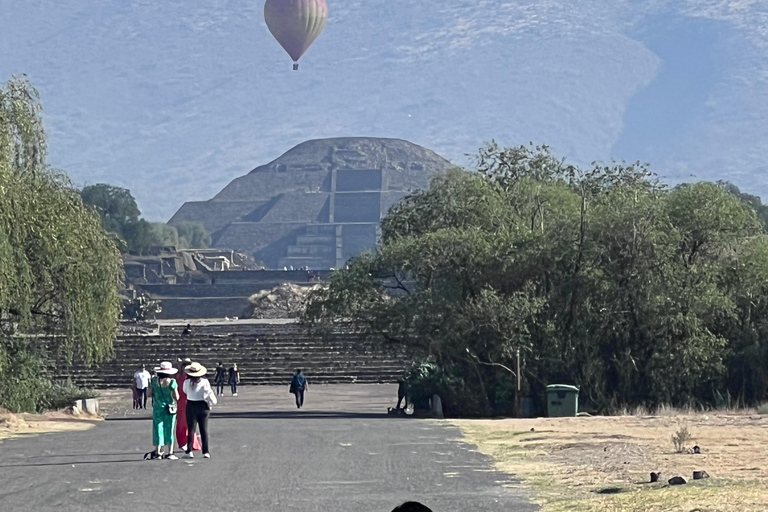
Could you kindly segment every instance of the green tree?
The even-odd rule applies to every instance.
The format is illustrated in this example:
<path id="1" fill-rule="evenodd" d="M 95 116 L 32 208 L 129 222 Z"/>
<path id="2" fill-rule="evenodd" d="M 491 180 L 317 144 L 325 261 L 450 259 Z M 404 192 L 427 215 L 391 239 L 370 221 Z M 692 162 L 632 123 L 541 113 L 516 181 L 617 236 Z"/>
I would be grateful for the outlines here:
<path id="1" fill-rule="evenodd" d="M 159 230 L 152 224 L 140 218 L 141 213 L 135 199 L 128 189 L 102 183 L 86 186 L 80 192 L 83 202 L 97 211 L 101 219 L 104 229 L 115 235 L 118 246 L 122 252 L 129 252 L 137 254 L 144 254 L 154 245 L 179 245 L 175 243 L 163 243 L 164 237 L 170 234 L 167 230 Z"/>
<path id="2" fill-rule="evenodd" d="M 100 183 L 84 187 L 80 192 L 83 202 L 87 205 L 95 207 L 101 217 L 103 226 L 108 231 L 124 235 L 124 226 L 138 221 L 141 214 L 135 199 L 128 189 Z"/>
<path id="3" fill-rule="evenodd" d="M 181 222 L 172 226 L 177 230 L 180 248 L 199 249 L 203 249 L 211 247 L 211 237 L 204 225 L 200 222 Z"/>
<path id="4" fill-rule="evenodd" d="M 186 239 L 182 245 L 177 228 L 176 227 L 163 223 L 151 223 L 151 235 L 152 245 L 159 246 L 170 246 L 182 249 L 186 248 Z"/>
<path id="5" fill-rule="evenodd" d="M 741 191 L 737 186 L 729 182 L 723 181 L 719 181 L 718 184 L 722 186 L 725 191 L 735 196 L 755 211 L 762 224 L 764 230 L 768 231 L 768 205 L 763 204 L 761 198 Z"/>
<path id="6" fill-rule="evenodd" d="M 21 333 L 64 334 L 56 338 L 55 349 L 68 358 L 75 358 L 90 363 L 101 360 L 110 353 L 120 312 L 119 291 L 122 280 L 122 262 L 114 241 L 103 229 L 99 218 L 83 201 L 64 174 L 52 171 L 46 164 L 46 139 L 43 131 L 37 92 L 25 79 L 13 79 L 0 89 L 0 381 L 11 382 L 4 372 L 23 363 L 33 349 L 13 337 Z M 7 400 L 15 391 L 9 386 L 1 386 L 0 405 L 10 405 Z"/>
<path id="7" fill-rule="evenodd" d="M 667 190 L 644 165 L 619 163 L 596 165 L 586 171 L 565 164 L 543 147 L 500 148 L 492 143 L 479 151 L 476 173 L 458 170 L 436 179 L 429 190 L 417 192 L 392 208 L 382 224 L 382 239 L 375 252 L 350 261 L 349 268 L 335 273 L 327 288 L 312 293 L 302 320 L 322 334 L 337 330 L 339 322 L 353 322 L 360 331 L 406 348 L 419 366 L 413 376 L 426 395 L 439 389 L 449 413 L 481 415 L 509 411 L 513 394 L 511 372 L 517 349 L 525 359 L 524 391 L 542 398 L 546 383 L 577 383 L 589 405 L 603 411 L 630 405 L 712 404 L 728 392 L 751 402 L 767 397 L 764 310 L 768 303 L 762 274 L 768 253 L 755 209 L 718 183 L 694 183 Z"/>

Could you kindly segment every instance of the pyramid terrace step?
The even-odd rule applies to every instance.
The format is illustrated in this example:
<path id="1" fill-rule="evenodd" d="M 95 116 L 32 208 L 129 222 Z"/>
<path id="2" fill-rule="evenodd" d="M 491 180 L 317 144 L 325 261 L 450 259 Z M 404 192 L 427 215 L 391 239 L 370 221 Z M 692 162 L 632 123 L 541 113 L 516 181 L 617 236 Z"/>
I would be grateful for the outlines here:
<path id="1" fill-rule="evenodd" d="M 91 368 L 80 366 L 71 366 L 52 360 L 48 363 L 56 379 L 70 378 L 78 384 L 99 389 L 127 387 L 134 371 L 142 364 L 154 365 L 163 360 L 172 360 L 181 355 L 198 360 L 212 370 L 220 359 L 227 364 L 238 363 L 243 385 L 286 384 L 297 367 L 304 368 L 311 382 L 322 383 L 392 383 L 401 375 L 406 367 L 404 354 L 393 347 L 382 346 L 342 330 L 328 340 L 315 338 L 295 324 L 280 324 L 274 325 L 252 324 L 250 330 L 240 326 L 237 333 L 215 334 L 196 334 L 186 337 L 170 334 L 147 336 L 121 336 L 115 342 L 113 359 Z"/>

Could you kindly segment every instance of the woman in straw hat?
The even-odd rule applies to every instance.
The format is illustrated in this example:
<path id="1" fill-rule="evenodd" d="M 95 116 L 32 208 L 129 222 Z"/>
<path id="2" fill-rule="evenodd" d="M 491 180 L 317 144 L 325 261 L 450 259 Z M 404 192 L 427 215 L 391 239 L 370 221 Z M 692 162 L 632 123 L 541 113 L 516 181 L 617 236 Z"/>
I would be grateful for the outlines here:
<path id="1" fill-rule="evenodd" d="M 150 385 L 153 401 L 153 443 L 156 449 L 150 458 L 166 458 L 174 460 L 178 458 L 173 454 L 174 432 L 179 394 L 177 382 L 173 377 L 178 371 L 170 362 L 162 362 L 159 367 L 154 369 L 157 375 L 151 380 Z M 168 446 L 168 452 L 163 454 L 163 446 Z"/>
<path id="2" fill-rule="evenodd" d="M 186 417 L 188 428 L 188 439 L 192 439 L 198 426 L 201 440 L 203 457 L 210 458 L 208 439 L 208 421 L 210 413 L 210 405 L 214 405 L 217 401 L 209 382 L 204 376 L 207 372 L 206 368 L 196 361 L 185 367 L 184 371 L 188 377 L 183 386 L 183 390 L 187 396 Z M 188 442 L 185 458 L 193 458 L 193 446 Z"/>

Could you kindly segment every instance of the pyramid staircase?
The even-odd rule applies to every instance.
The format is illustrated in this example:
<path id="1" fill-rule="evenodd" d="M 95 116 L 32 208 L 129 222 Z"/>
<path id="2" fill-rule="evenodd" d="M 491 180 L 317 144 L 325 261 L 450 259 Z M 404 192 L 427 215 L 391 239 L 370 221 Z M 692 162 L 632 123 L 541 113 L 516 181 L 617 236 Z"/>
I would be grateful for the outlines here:
<path id="1" fill-rule="evenodd" d="M 249 326 L 248 332 L 225 335 L 200 333 L 185 337 L 177 333 L 163 334 L 152 336 L 121 336 L 116 340 L 113 360 L 90 368 L 80 365 L 68 367 L 60 361 L 51 361 L 52 370 L 56 378 L 61 380 L 69 378 L 76 384 L 96 389 L 123 388 L 130 386 L 132 374 L 143 364 L 154 366 L 165 360 L 175 361 L 177 357 L 188 357 L 203 364 L 212 372 L 219 360 L 229 367 L 234 363 L 238 364 L 243 384 L 259 385 L 288 384 L 296 368 L 303 368 L 311 383 L 392 383 L 403 374 L 407 362 L 402 351 L 387 348 L 364 339 L 358 334 L 351 332 L 339 332 L 326 341 L 313 337 L 295 324 L 266 324 Z"/>

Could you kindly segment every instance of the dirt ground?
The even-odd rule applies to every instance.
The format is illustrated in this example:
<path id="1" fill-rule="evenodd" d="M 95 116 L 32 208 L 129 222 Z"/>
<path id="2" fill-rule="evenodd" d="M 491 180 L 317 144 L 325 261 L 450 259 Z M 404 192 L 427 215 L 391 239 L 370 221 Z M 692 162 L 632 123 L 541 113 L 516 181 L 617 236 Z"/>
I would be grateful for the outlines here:
<path id="1" fill-rule="evenodd" d="M 499 468 L 522 479 L 533 491 L 544 512 L 653 512 L 657 511 L 714 512 L 763 512 L 768 510 L 768 416 L 755 414 L 677 414 L 666 416 L 637 416 L 515 420 L 455 420 L 469 442 L 474 443 L 480 451 L 494 458 Z M 676 453 L 672 437 L 681 427 L 687 427 L 692 436 L 684 453 Z M 666 480 L 680 475 L 689 482 L 682 486 L 669 486 Z M 705 470 L 711 478 L 693 481 L 692 472 Z M 649 484 L 651 471 L 662 473 L 660 483 Z M 701 448 L 701 455 L 688 452 L 695 444 Z"/>
<path id="2" fill-rule="evenodd" d="M 34 435 L 55 432 L 80 431 L 93 427 L 100 418 L 88 417 L 76 417 L 66 412 L 51 412 L 43 414 L 13 414 L 0 408 L 0 441 L 13 437 L 28 435 Z"/>

